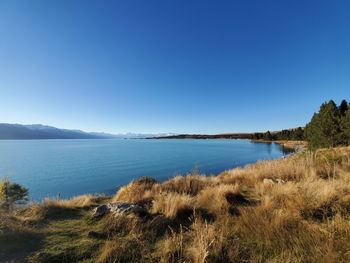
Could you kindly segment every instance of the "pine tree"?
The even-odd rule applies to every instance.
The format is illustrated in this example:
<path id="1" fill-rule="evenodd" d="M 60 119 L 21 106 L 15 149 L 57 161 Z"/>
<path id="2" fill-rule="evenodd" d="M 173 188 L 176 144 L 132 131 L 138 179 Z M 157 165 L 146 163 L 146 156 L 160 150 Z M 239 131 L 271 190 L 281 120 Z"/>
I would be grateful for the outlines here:
<path id="1" fill-rule="evenodd" d="M 342 118 L 341 123 L 342 136 L 341 136 L 343 144 L 348 145 L 350 145 L 350 108 L 349 108 L 346 113 L 344 117 Z"/>
<path id="2" fill-rule="evenodd" d="M 267 140 L 273 140 L 273 137 L 270 131 L 267 131 L 264 136 L 264 139 Z"/>
<path id="3" fill-rule="evenodd" d="M 346 100 L 342 100 L 341 105 L 340 103 L 339 109 L 341 116 L 345 116 L 349 108 L 349 105 L 347 101 Z"/>
<path id="4" fill-rule="evenodd" d="M 300 127 L 298 127 L 294 132 L 294 139 L 299 140 L 303 140 L 304 138 L 304 130 Z"/>
<path id="5" fill-rule="evenodd" d="M 340 117 L 340 112 L 336 104 L 332 100 L 327 103 L 324 103 L 321 105 L 319 113 L 315 113 L 310 123 L 306 126 L 305 131 L 305 136 L 309 143 L 309 147 L 315 149 L 315 148 L 330 147 L 338 146 L 341 142 Z"/>

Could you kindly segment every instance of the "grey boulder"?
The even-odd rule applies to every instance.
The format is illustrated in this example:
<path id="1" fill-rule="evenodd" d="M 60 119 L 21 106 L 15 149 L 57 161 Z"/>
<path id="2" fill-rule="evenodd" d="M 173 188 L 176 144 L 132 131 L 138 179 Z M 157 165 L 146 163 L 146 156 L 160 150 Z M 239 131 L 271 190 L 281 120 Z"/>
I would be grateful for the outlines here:
<path id="1" fill-rule="evenodd" d="M 280 179 L 264 178 L 263 180 L 263 184 L 270 185 L 278 184 L 279 185 L 286 183 L 284 180 Z"/>
<path id="2" fill-rule="evenodd" d="M 95 208 L 92 215 L 94 217 L 99 217 L 104 215 L 108 213 L 111 213 L 116 216 L 119 215 L 127 215 L 132 214 L 141 215 L 145 215 L 148 213 L 146 209 L 138 205 L 122 202 L 115 202 L 117 203 L 112 203 L 101 205 Z"/>
<path id="3" fill-rule="evenodd" d="M 93 212 L 92 216 L 95 217 L 99 217 L 104 215 L 110 212 L 110 209 L 108 205 L 104 204 L 102 205 L 100 205 L 93 210 Z"/>

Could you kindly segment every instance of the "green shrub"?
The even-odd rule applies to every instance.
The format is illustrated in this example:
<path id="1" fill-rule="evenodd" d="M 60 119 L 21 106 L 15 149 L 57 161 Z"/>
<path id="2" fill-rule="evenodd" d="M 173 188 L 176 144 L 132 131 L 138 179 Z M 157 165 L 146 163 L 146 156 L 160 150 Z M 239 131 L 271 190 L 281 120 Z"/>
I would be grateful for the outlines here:
<path id="1" fill-rule="evenodd" d="M 1 180 L 0 185 L 0 207 L 4 208 L 7 210 L 11 210 L 16 202 L 27 202 L 28 200 L 28 189 L 24 187 L 23 187 L 17 183 L 11 183 L 6 176 Z"/>

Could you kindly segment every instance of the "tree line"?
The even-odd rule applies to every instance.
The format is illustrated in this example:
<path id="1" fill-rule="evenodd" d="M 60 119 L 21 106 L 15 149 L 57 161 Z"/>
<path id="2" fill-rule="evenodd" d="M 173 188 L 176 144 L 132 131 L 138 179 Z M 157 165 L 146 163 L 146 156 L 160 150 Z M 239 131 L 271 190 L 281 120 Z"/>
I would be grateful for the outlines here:
<path id="1" fill-rule="evenodd" d="M 315 113 L 312 118 L 310 122 L 306 125 L 304 134 L 305 138 L 308 142 L 309 147 L 312 149 L 321 148 L 325 148 L 350 145 L 350 107 L 349 103 L 345 100 L 342 101 L 339 106 L 332 100 L 328 101 L 330 102 L 326 102 L 321 105 L 319 112 Z"/>
<path id="2" fill-rule="evenodd" d="M 264 133 L 255 133 L 252 135 L 252 139 L 255 140 L 273 140 L 271 141 L 278 140 L 304 140 L 304 129 L 301 127 L 299 127 L 295 129 L 287 129 L 280 131 L 272 132 L 268 131 Z"/>
<path id="3" fill-rule="evenodd" d="M 342 100 L 338 106 L 333 100 L 331 100 L 322 104 L 318 112 L 315 112 L 310 122 L 304 128 L 300 127 L 293 129 L 284 130 L 276 132 L 255 133 L 251 136 L 253 140 L 307 140 L 310 149 L 325 148 L 350 145 L 350 105 L 346 100 Z"/>

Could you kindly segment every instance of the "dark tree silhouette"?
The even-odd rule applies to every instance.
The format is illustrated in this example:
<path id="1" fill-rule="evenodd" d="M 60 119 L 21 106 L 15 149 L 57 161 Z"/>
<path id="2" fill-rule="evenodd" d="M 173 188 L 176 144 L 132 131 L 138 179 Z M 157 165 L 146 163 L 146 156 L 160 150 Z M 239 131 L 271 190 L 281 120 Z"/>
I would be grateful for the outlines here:
<path id="1" fill-rule="evenodd" d="M 348 111 L 349 107 L 349 105 L 347 101 L 346 100 L 342 100 L 341 105 L 340 103 L 339 109 L 341 116 L 345 116 L 347 111 Z"/>
<path id="2" fill-rule="evenodd" d="M 28 189 L 23 187 L 20 185 L 16 183 L 12 183 L 8 180 L 7 176 L 0 181 L 0 206 L 8 210 L 13 208 L 13 205 L 17 202 L 24 202 L 28 201 Z"/>

